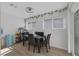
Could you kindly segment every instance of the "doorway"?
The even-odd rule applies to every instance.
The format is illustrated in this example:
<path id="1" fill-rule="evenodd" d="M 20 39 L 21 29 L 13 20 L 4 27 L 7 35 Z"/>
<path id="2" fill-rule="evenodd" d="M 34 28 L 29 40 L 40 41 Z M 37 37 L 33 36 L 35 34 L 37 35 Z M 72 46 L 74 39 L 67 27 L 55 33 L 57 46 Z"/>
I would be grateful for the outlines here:
<path id="1" fill-rule="evenodd" d="M 79 56 L 79 8 L 74 15 L 74 45 L 75 55 L 78 56 Z"/>

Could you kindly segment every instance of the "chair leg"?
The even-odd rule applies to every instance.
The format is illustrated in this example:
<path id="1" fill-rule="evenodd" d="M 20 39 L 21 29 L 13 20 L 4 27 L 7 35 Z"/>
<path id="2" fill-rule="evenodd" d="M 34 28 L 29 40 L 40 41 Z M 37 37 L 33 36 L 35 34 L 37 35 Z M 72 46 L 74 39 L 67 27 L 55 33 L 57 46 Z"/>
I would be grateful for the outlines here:
<path id="1" fill-rule="evenodd" d="M 23 47 L 25 43 L 23 40 Z"/>
<path id="2" fill-rule="evenodd" d="M 25 44 L 24 37 L 22 39 L 23 43 L 23 47 Z"/>
<path id="3" fill-rule="evenodd" d="M 33 51 L 34 53 L 35 51 L 35 46 L 34 44 Z"/>
<path id="4" fill-rule="evenodd" d="M 40 44 L 38 47 L 38 53 L 40 53 Z"/>
<path id="5" fill-rule="evenodd" d="M 48 48 L 46 43 L 45 47 L 46 45 L 46 52 L 48 52 Z"/>

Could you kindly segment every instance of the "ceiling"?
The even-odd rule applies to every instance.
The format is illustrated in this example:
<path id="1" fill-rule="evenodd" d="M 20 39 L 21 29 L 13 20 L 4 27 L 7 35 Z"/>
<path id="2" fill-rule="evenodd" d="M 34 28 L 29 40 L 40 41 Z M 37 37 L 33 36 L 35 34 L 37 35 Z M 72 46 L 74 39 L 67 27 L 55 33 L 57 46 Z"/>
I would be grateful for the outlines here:
<path id="1" fill-rule="evenodd" d="M 47 12 L 53 10 L 53 11 L 56 10 L 63 8 L 66 6 L 67 6 L 68 2 L 1 2 L 1 12 L 6 13 L 17 16 L 18 17 L 25 18 L 36 15 Z M 32 7 L 34 12 L 32 13 L 27 13 L 25 10 L 26 7 Z M 10 4 L 14 4 L 14 8 L 13 6 L 10 6 Z"/>

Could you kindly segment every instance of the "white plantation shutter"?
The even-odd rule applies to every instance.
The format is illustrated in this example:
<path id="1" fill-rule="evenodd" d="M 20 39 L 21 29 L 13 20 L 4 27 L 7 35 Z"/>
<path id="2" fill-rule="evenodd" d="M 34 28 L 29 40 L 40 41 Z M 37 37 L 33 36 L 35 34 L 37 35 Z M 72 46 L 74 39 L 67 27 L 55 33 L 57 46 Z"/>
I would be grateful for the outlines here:
<path id="1" fill-rule="evenodd" d="M 32 29 L 35 30 L 36 30 L 36 22 L 32 22 Z"/>
<path id="2" fill-rule="evenodd" d="M 30 21 L 28 24 L 28 29 L 30 29 L 31 31 L 32 27 L 32 23 Z"/>
<path id="3" fill-rule="evenodd" d="M 53 28 L 56 29 L 63 29 L 65 27 L 65 23 L 63 18 L 56 18 L 58 19 L 53 19 Z"/>
<path id="4" fill-rule="evenodd" d="M 38 21 L 37 20 L 36 25 L 35 27 L 37 31 L 42 31 L 43 29 L 43 21 Z"/>
<path id="5" fill-rule="evenodd" d="M 52 29 L 52 19 L 47 19 L 49 20 L 45 20 L 44 23 L 44 31 L 47 31 L 45 32 L 50 33 Z"/>

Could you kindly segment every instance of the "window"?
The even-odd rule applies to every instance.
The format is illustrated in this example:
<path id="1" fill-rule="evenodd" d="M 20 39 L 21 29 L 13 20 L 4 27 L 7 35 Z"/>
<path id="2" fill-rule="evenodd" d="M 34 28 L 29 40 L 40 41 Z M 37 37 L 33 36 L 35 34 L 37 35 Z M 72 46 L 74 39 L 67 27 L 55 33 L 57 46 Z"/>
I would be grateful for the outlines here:
<path id="1" fill-rule="evenodd" d="M 32 29 L 35 30 L 36 28 L 36 22 L 32 22 Z"/>
<path id="2" fill-rule="evenodd" d="M 65 27 L 65 22 L 63 18 L 56 18 L 58 19 L 53 19 L 53 29 L 64 29 Z"/>
<path id="3" fill-rule="evenodd" d="M 52 30 L 52 19 L 46 19 L 48 20 L 44 20 L 44 31 L 48 32 Z"/>
<path id="4" fill-rule="evenodd" d="M 28 22 L 28 29 L 38 30 L 42 30 L 43 28 L 43 22 L 41 21 L 35 21 L 31 22 Z"/>
<path id="5" fill-rule="evenodd" d="M 28 29 L 32 29 L 32 23 L 30 21 L 28 24 Z"/>
<path id="6" fill-rule="evenodd" d="M 41 20 L 37 21 L 29 22 L 28 25 L 28 29 L 33 30 L 31 29 L 36 30 L 43 30 L 44 29 L 46 31 L 51 31 L 53 29 L 64 29 L 65 27 L 65 20 L 62 18 L 58 18 L 54 19 L 49 19 L 42 21 Z"/>
<path id="7" fill-rule="evenodd" d="M 39 31 L 43 31 L 43 21 L 42 20 L 38 20 L 37 22 L 36 20 L 35 30 Z"/>

